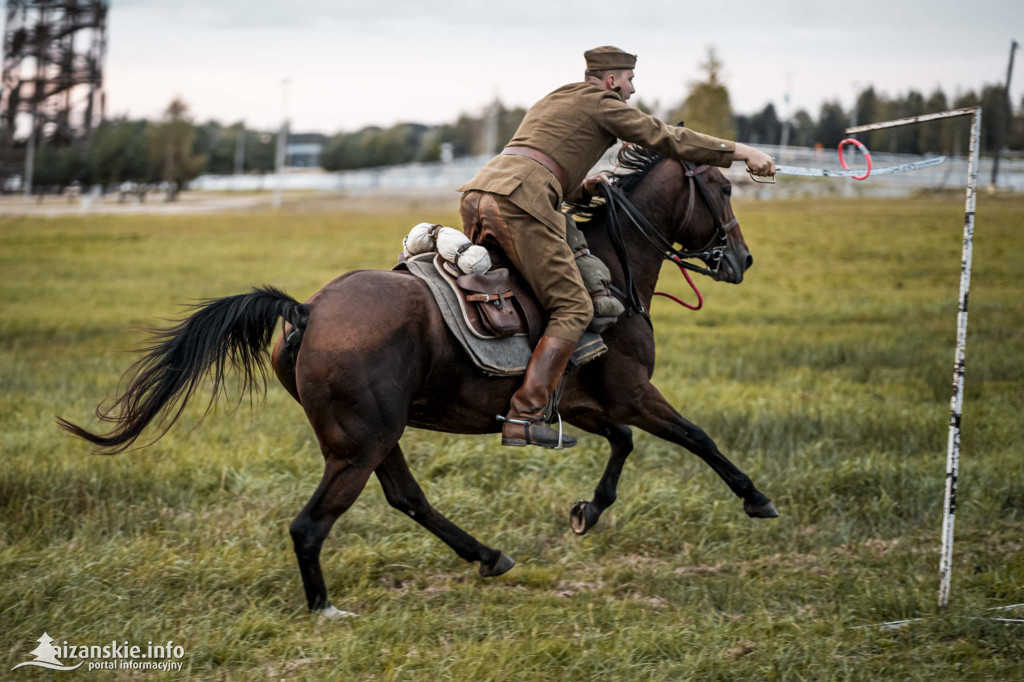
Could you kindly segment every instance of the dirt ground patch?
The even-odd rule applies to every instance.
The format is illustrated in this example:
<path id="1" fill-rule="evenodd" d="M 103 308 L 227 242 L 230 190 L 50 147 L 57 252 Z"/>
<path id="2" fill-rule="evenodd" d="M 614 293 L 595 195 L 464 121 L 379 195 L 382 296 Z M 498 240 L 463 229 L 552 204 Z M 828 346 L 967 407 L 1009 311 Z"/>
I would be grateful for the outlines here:
<path id="1" fill-rule="evenodd" d="M 191 191 L 181 193 L 175 202 L 166 202 L 161 195 L 153 195 L 143 202 L 133 198 L 121 203 L 116 195 L 101 197 L 76 197 L 72 199 L 55 195 L 27 201 L 20 195 L 0 196 L 0 216 L 12 216 L 16 215 L 54 217 L 114 214 L 119 215 L 170 215 L 213 214 L 229 212 L 315 212 L 346 211 L 372 212 L 401 210 L 430 211 L 446 210 L 453 213 L 458 210 L 459 195 L 454 192 L 441 194 L 406 192 L 398 194 L 301 191 L 284 192 L 279 209 L 274 207 L 274 196 L 272 192 L 231 192 Z"/>

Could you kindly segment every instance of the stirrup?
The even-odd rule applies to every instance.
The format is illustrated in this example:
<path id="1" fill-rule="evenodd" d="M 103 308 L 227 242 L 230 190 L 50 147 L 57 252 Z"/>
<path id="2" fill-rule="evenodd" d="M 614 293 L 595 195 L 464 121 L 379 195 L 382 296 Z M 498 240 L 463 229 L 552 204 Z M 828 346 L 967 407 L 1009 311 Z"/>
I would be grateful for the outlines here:
<path id="1" fill-rule="evenodd" d="M 561 417 L 559 412 L 557 410 L 555 414 L 558 420 L 558 442 L 557 446 L 552 449 L 560 450 L 565 449 L 563 446 L 563 426 Z"/>
<path id="2" fill-rule="evenodd" d="M 575 440 L 567 446 L 565 444 L 562 420 L 559 413 L 555 412 L 558 420 L 558 438 L 556 446 L 547 446 L 540 443 L 533 442 L 530 437 L 530 427 L 538 424 L 549 425 L 544 419 L 540 419 L 533 421 L 506 417 L 501 415 L 496 415 L 496 420 L 500 421 L 524 426 L 524 445 L 538 445 L 547 449 L 564 450 L 577 444 Z"/>

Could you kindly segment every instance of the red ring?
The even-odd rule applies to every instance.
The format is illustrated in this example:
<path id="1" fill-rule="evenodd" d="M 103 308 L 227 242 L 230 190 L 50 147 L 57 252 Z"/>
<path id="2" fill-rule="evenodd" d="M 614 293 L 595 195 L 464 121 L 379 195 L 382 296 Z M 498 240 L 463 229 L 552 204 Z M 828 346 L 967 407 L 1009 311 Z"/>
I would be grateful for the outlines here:
<path id="1" fill-rule="evenodd" d="M 854 180 L 864 180 L 870 175 L 872 168 L 872 163 L 870 153 L 866 146 L 858 140 L 851 138 L 847 138 L 840 142 L 838 148 L 839 159 L 843 169 L 848 170 L 849 168 L 845 161 L 843 154 L 843 147 L 848 143 L 854 144 L 861 150 L 865 158 L 867 168 L 863 175 L 853 177 Z"/>

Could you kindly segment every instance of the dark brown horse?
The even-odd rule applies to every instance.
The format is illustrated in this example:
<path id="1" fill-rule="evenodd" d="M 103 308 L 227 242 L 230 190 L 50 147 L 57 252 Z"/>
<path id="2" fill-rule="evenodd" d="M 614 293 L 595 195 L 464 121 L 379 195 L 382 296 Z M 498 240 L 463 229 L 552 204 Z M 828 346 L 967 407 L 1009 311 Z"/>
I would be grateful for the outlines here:
<path id="1" fill-rule="evenodd" d="M 161 423 L 168 429 L 207 374 L 213 375 L 212 407 L 232 364 L 240 374 L 246 390 L 258 385 L 265 372 L 264 358 L 279 317 L 288 323 L 273 350 L 272 363 L 279 380 L 304 409 L 318 439 L 325 463 L 322 481 L 290 528 L 310 610 L 341 614 L 329 602 L 319 560 L 320 549 L 334 522 L 356 501 L 371 475 L 376 473 L 389 503 L 435 534 L 465 560 L 479 563 L 481 576 L 499 576 L 515 564 L 508 556 L 477 541 L 432 507 L 410 471 L 398 442 L 407 426 L 456 433 L 491 434 L 501 430 L 495 415 L 504 414 L 520 378 L 491 378 L 477 370 L 447 328 L 426 284 L 406 272 L 356 271 L 339 277 L 302 304 L 272 287 L 207 302 L 173 328 L 158 332 L 157 340 L 129 372 L 132 381 L 123 395 L 98 417 L 115 426 L 102 436 L 60 419 L 61 426 L 112 454 L 129 448 L 153 420 L 170 413 Z M 616 487 L 625 459 L 633 448 L 631 425 L 686 448 L 704 460 L 742 501 L 747 515 L 764 518 L 778 516 L 772 504 L 699 427 L 683 418 L 650 382 L 655 362 L 654 336 L 649 319 L 644 312 L 625 315 L 603 335 L 609 352 L 568 376 L 559 407 L 565 421 L 609 440 L 612 454 L 591 501 L 577 502 L 570 515 L 574 531 L 584 534 L 616 499 Z M 684 165 L 635 149 L 623 161 L 632 171 L 615 179 L 658 235 L 693 250 L 721 239 L 720 259 L 713 263 L 715 279 L 739 283 L 752 260 L 730 207 L 730 184 L 717 169 L 708 169 L 697 178 L 700 194 L 694 202 L 694 182 L 684 174 Z M 605 227 L 606 217 L 598 210 L 586 230 L 591 250 L 609 265 L 618 290 L 631 291 L 644 308 L 649 307 L 665 252 L 639 233 L 626 229 L 619 240 Z M 614 245 L 624 245 L 629 257 L 625 269 Z M 635 288 L 626 281 L 624 271 L 631 271 Z"/>

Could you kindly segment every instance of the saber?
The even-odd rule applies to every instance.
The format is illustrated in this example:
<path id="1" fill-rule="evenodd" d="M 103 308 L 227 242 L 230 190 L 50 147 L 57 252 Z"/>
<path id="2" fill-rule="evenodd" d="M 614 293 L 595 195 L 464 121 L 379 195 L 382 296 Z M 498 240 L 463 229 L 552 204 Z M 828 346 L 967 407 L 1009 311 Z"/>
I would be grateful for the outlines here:
<path id="1" fill-rule="evenodd" d="M 782 165 L 784 166 L 776 166 L 776 174 L 812 177 L 858 177 L 864 173 L 860 170 L 839 170 L 816 168 L 810 168 Z M 911 171 L 941 164 L 945 161 L 945 157 L 941 156 L 920 161 L 893 166 L 873 169 L 870 175 L 880 175 Z M 766 179 L 761 179 L 748 171 L 755 182 L 766 184 L 775 184 L 775 176 L 770 176 Z"/>

